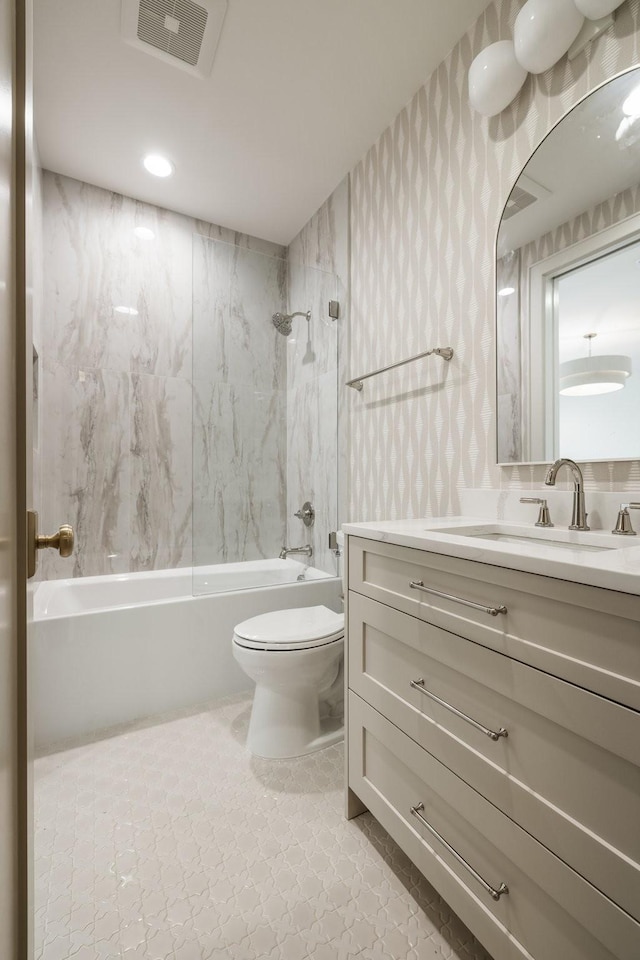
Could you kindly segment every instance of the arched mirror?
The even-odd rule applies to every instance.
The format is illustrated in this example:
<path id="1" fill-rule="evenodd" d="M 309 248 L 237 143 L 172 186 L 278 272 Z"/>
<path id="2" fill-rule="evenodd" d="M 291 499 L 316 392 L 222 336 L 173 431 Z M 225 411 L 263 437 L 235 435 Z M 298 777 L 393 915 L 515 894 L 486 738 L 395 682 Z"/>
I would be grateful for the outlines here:
<path id="1" fill-rule="evenodd" d="M 526 164 L 508 199 L 498 231 L 496 265 L 498 464 L 547 462 L 562 456 L 591 461 L 640 458 L 640 71 L 638 67 L 602 85 L 578 104 L 553 129 Z"/>

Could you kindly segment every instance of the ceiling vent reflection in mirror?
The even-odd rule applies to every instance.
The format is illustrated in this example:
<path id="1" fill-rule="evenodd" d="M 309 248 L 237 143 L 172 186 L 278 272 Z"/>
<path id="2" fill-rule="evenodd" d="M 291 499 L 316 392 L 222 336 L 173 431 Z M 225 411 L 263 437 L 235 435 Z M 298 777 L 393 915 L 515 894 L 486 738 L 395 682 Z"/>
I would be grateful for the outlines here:
<path id="1" fill-rule="evenodd" d="M 519 213 L 537 201 L 550 195 L 550 191 L 535 181 L 522 174 L 514 187 L 508 199 L 503 216 L 504 221 Z"/>
<path id="2" fill-rule="evenodd" d="M 174 66 L 201 77 L 208 76 L 211 72 L 227 8 L 227 0 L 126 0 L 122 0 L 121 17 L 121 31 L 126 42 Z"/>

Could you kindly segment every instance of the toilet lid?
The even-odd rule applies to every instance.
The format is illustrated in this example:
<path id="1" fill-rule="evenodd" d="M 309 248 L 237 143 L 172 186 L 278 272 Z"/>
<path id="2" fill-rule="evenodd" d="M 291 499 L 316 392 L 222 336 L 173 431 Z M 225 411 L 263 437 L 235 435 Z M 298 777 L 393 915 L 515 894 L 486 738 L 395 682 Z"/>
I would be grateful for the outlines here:
<path id="1" fill-rule="evenodd" d="M 322 605 L 276 611 L 253 617 L 237 625 L 234 630 L 235 638 L 244 646 L 290 649 L 323 645 L 341 638 L 344 633 L 344 614 L 338 614 Z"/>

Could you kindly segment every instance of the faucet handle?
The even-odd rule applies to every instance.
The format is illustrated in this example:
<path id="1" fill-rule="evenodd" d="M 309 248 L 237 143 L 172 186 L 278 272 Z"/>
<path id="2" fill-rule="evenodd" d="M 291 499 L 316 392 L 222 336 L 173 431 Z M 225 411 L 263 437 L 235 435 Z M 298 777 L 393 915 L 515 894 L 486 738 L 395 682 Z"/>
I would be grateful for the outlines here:
<path id="1" fill-rule="evenodd" d="M 537 498 L 524 497 L 520 498 L 520 503 L 531 503 L 540 505 L 540 508 L 537 520 L 534 526 L 543 527 L 553 527 L 554 525 L 551 520 L 547 500 L 542 498 Z"/>
<path id="2" fill-rule="evenodd" d="M 312 526 L 315 520 L 315 511 L 313 506 L 310 501 L 306 501 L 299 510 L 294 513 L 295 517 L 302 520 L 305 526 Z"/>
<path id="3" fill-rule="evenodd" d="M 640 509 L 640 503 L 634 502 L 628 503 L 622 503 L 621 502 L 615 527 L 612 531 L 613 534 L 619 535 L 632 536 L 636 535 L 636 531 L 633 529 L 629 513 L 629 509 Z"/>

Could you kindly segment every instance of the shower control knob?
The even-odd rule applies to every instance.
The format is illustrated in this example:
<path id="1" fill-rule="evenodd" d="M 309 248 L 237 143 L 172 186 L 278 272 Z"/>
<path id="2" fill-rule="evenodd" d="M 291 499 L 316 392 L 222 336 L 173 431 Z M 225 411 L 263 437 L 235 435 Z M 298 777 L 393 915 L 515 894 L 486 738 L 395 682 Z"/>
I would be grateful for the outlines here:
<path id="1" fill-rule="evenodd" d="M 306 501 L 298 511 L 294 515 L 295 517 L 300 519 L 303 521 L 304 525 L 308 527 L 313 525 L 315 518 L 315 511 L 312 505 L 309 501 Z"/>

